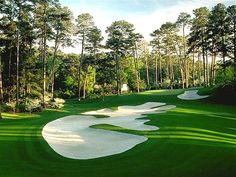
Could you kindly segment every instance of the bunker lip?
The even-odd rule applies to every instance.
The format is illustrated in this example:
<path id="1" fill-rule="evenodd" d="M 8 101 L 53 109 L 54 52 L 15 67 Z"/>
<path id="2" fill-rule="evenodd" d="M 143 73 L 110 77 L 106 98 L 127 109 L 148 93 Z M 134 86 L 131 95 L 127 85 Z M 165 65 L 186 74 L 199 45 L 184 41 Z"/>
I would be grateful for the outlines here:
<path id="1" fill-rule="evenodd" d="M 209 95 L 206 95 L 202 96 L 198 95 L 198 90 L 187 90 L 189 91 L 185 91 L 183 94 L 176 96 L 180 99 L 185 100 L 194 100 L 203 99 L 209 97 Z"/>
<path id="2" fill-rule="evenodd" d="M 65 157 L 73 159 L 91 159 L 108 156 L 116 154 L 119 154 L 128 150 L 143 142 L 147 141 L 147 137 L 136 135 L 107 130 L 91 128 L 91 126 L 95 125 L 104 124 L 112 125 L 128 129 L 142 131 L 154 131 L 159 129 L 158 127 L 144 124 L 150 120 L 148 119 L 144 119 L 146 114 L 152 114 L 161 113 L 167 110 L 175 108 L 175 105 L 167 105 L 164 103 L 152 102 L 148 102 L 142 105 L 134 106 L 121 106 L 115 111 L 108 109 L 103 109 L 95 111 L 91 111 L 83 113 L 83 115 L 72 115 L 61 118 L 48 123 L 49 124 L 45 125 L 42 131 L 42 135 L 52 149 L 59 154 Z M 109 118 L 97 118 L 92 115 L 100 115 L 109 116 Z"/>

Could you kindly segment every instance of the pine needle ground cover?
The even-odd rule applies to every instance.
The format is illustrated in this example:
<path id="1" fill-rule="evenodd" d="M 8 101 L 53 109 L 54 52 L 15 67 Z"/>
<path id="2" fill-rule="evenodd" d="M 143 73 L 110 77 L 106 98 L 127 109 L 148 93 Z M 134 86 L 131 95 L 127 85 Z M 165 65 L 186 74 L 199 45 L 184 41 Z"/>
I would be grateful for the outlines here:
<path id="1" fill-rule="evenodd" d="M 186 101 L 178 99 L 177 95 L 182 94 L 184 90 L 164 91 L 150 91 L 137 94 L 130 94 L 117 97 L 115 96 L 105 97 L 105 101 L 99 100 L 90 100 L 79 103 L 75 100 L 68 100 L 64 108 L 60 110 L 46 110 L 38 114 L 3 114 L 4 119 L 0 123 L 0 177 L 50 177 L 54 176 L 59 177 L 154 177 L 234 177 L 236 173 L 236 107 L 210 103 L 206 100 Z M 105 108 L 110 108 L 115 109 L 119 106 L 126 105 L 138 105 L 146 102 L 162 102 L 176 105 L 176 108 L 161 114 L 146 115 L 151 121 L 146 124 L 150 125 L 154 125 L 160 128 L 158 131 L 135 131 L 105 124 L 92 126 L 93 128 L 110 130 L 145 136 L 148 140 L 130 150 L 120 154 L 89 160 L 74 160 L 62 157 L 53 151 L 43 138 L 41 132 L 44 125 L 51 121 L 65 116 L 78 114 L 89 111 Z"/>

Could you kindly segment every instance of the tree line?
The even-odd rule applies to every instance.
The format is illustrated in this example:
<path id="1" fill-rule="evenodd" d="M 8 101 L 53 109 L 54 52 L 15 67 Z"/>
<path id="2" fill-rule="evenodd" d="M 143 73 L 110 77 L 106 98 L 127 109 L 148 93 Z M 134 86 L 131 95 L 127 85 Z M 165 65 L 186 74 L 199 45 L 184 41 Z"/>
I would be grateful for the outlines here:
<path id="1" fill-rule="evenodd" d="M 175 88 L 187 88 L 191 86 L 209 86 L 236 79 L 236 5 L 227 7 L 223 4 L 219 3 L 210 10 L 205 6 L 194 10 L 192 15 L 184 12 L 179 14 L 175 23 L 167 22 L 151 33 L 152 40 L 148 43 L 141 34 L 137 32 L 133 24 L 123 20 L 113 22 L 106 30 L 107 38 L 104 45 L 102 43 L 104 38 L 100 29 L 95 25 L 93 16 L 87 13 L 80 14 L 74 21 L 73 14 L 69 8 L 61 6 L 58 0 L 0 0 L 0 100 L 5 110 L 9 108 L 19 111 L 24 111 L 28 108 L 36 108 L 32 106 L 37 102 L 38 107 L 43 108 L 47 107 L 50 101 L 55 100 L 56 97 L 69 98 L 77 97 L 78 99 L 93 98 L 107 94 L 121 94 L 123 84 L 128 84 L 130 91 L 137 92 L 150 89 Z M 61 49 L 70 46 L 78 46 L 79 55 L 63 53 Z"/>

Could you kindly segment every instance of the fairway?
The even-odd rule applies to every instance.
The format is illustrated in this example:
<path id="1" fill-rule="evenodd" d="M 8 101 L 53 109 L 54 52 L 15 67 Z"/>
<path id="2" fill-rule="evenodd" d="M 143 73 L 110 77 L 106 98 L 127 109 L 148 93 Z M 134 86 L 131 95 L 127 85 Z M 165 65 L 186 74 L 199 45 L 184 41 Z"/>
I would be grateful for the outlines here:
<path id="1" fill-rule="evenodd" d="M 136 94 L 130 94 L 119 96 L 106 96 L 104 101 L 100 100 L 92 100 L 84 101 L 79 103 L 75 100 L 67 100 L 64 108 L 60 110 L 53 110 L 47 109 L 40 113 L 36 114 L 10 114 L 3 113 L 3 119 L 0 123 L 0 176 L 3 177 L 110 177 L 236 177 L 236 111 L 235 106 L 228 106 L 209 103 L 206 99 L 190 101 L 191 100 L 181 100 L 176 97 L 185 92 L 182 90 L 163 90 L 161 91 L 149 91 Z M 97 110 L 105 108 L 109 108 L 116 110 L 118 106 L 131 105 L 139 105 L 147 102 L 163 102 L 170 105 L 176 105 L 176 108 L 169 110 L 165 113 L 147 115 L 145 118 L 151 120 L 145 124 L 159 127 L 159 130 L 151 131 L 143 131 L 131 130 L 124 128 L 106 124 L 100 124 L 92 126 L 93 128 L 102 129 L 143 136 L 149 139 L 148 140 L 123 153 L 89 160 L 75 160 L 63 157 L 56 153 L 47 143 L 42 136 L 42 129 L 48 123 L 59 118 L 71 115 L 78 115 L 84 112 Z"/>
<path id="2" fill-rule="evenodd" d="M 235 0 L 213 1 L 179 0 L 131 0 L 127 1 L 115 0 L 0 0 L 0 177 L 236 177 L 236 5 Z"/>

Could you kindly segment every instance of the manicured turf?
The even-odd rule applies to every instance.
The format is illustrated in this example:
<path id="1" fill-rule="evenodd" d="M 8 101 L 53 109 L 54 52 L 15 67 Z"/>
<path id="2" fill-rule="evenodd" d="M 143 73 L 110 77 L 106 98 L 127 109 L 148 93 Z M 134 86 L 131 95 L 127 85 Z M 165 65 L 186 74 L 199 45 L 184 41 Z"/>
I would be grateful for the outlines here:
<path id="1" fill-rule="evenodd" d="M 151 91 L 143 93 L 126 95 L 118 97 L 114 96 L 106 97 L 104 101 L 89 101 L 78 103 L 74 100 L 69 100 L 63 109 L 58 111 L 52 110 L 46 110 L 43 112 L 35 115 L 21 114 L 14 115 L 8 114 L 4 114 L 5 119 L 0 122 L 0 176 L 3 177 L 236 177 L 236 107 L 213 104 L 208 103 L 206 100 L 191 101 L 177 100 L 176 95 L 182 93 L 182 89 L 173 91 Z M 151 120 L 148 124 L 160 127 L 159 131 L 146 132 L 126 130 L 121 128 L 108 125 L 98 125 L 93 128 L 101 128 L 147 136 L 149 140 L 124 153 L 107 157 L 90 160 L 73 160 L 64 158 L 57 154 L 50 148 L 41 135 L 41 130 L 45 124 L 60 117 L 64 116 L 107 107 L 115 108 L 121 105 L 137 105 L 151 101 L 158 101 L 176 105 L 177 108 L 162 114 L 150 115 L 147 117 Z"/>

